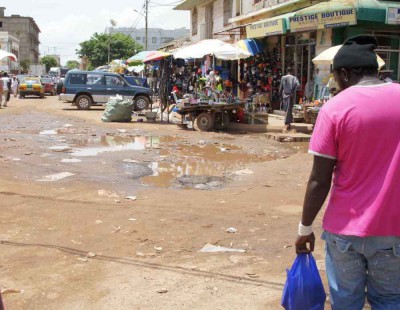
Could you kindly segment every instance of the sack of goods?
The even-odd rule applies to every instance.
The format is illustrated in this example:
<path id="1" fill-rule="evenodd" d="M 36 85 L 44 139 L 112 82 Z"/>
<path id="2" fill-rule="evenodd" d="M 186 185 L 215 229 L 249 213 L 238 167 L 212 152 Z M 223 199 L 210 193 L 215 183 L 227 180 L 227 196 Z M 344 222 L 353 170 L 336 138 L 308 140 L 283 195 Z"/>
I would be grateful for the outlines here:
<path id="1" fill-rule="evenodd" d="M 124 100 L 120 95 L 116 97 L 110 97 L 109 101 L 107 102 L 105 110 L 101 120 L 104 122 L 130 122 L 132 119 L 133 108 L 134 104 L 133 101 L 128 100 Z"/>
<path id="2" fill-rule="evenodd" d="M 326 298 L 326 295 L 324 289 L 316 264 L 315 260 L 311 254 L 299 254 L 296 258 L 290 270 L 287 270 L 287 278 L 282 297 L 281 305 L 287 310 L 323 310 Z"/>

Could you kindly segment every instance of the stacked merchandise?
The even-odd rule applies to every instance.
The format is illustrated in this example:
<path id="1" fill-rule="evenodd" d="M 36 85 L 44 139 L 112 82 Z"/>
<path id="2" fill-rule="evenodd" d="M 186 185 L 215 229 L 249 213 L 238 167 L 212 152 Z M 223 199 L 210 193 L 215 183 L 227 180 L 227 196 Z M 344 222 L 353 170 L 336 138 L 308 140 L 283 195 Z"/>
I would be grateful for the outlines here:
<path id="1" fill-rule="evenodd" d="M 270 51 L 266 50 L 254 56 L 241 61 L 240 66 L 240 77 L 241 81 L 246 81 L 249 92 L 249 95 L 258 96 L 266 94 L 268 99 L 265 105 L 261 106 L 255 102 L 255 105 L 249 105 L 252 109 L 253 112 L 264 112 L 266 107 L 267 106 L 271 107 L 271 102 L 278 102 L 279 106 L 279 92 L 280 82 L 282 75 L 282 68 L 280 44 L 278 44 Z M 248 102 L 254 102 L 250 98 L 248 98 Z"/>

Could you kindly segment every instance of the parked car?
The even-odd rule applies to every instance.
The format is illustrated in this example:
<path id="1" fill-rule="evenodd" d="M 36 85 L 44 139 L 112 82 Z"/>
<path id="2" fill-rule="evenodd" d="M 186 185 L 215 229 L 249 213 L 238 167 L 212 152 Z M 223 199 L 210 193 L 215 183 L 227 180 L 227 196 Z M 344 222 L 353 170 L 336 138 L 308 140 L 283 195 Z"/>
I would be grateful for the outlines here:
<path id="1" fill-rule="evenodd" d="M 53 96 L 56 95 L 56 90 L 55 85 L 52 79 L 50 78 L 43 78 L 42 76 L 41 81 L 44 87 L 44 92 L 47 93 L 48 93 Z"/>
<path id="2" fill-rule="evenodd" d="M 134 102 L 134 110 L 141 110 L 148 109 L 151 102 L 150 89 L 143 87 L 129 84 L 125 79 L 118 74 L 114 73 L 94 71 L 82 71 L 74 70 L 68 72 L 65 78 L 62 92 L 59 96 L 59 100 L 71 102 L 79 109 L 89 109 L 93 105 L 101 105 L 107 103 L 110 97 L 113 96 L 119 95 Z"/>
<path id="3" fill-rule="evenodd" d="M 21 98 L 32 95 L 34 96 L 38 96 L 43 99 L 45 95 L 44 90 L 44 86 L 43 86 L 39 77 L 24 77 L 20 82 L 18 90 Z"/>
<path id="4" fill-rule="evenodd" d="M 148 88 L 150 88 L 150 87 L 147 82 L 147 80 L 148 79 L 139 77 L 133 76 L 124 76 L 125 80 L 130 84 L 136 86 L 140 86 Z"/>

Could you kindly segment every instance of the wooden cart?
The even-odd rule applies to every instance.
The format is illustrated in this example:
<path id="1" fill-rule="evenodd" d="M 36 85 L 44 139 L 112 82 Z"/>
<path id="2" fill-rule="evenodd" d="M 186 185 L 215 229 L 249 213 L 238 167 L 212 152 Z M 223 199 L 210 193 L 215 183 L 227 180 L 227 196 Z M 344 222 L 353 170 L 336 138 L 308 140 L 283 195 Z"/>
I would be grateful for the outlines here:
<path id="1" fill-rule="evenodd" d="M 244 103 L 216 103 L 210 104 L 207 102 L 200 102 L 199 104 L 187 106 L 180 107 L 177 112 L 178 114 L 182 115 L 182 124 L 186 124 L 191 121 L 196 124 L 199 130 L 204 131 L 209 131 L 213 129 L 218 130 L 223 130 L 227 128 L 229 123 L 231 119 L 231 115 L 237 112 L 237 110 L 244 107 Z"/>

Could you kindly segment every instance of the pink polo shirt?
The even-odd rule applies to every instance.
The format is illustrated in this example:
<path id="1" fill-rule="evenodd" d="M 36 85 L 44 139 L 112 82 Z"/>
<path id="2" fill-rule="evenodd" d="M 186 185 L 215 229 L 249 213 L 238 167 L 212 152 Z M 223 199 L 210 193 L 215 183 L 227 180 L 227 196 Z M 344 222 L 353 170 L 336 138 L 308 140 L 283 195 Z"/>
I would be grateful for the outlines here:
<path id="1" fill-rule="evenodd" d="M 336 159 L 337 164 L 334 170 L 333 183 L 329 200 L 323 222 L 323 227 L 326 231 L 337 234 L 361 236 L 400 236 L 400 85 L 392 83 L 373 86 L 354 86 L 347 89 L 326 103 L 319 113 L 310 144 L 309 153 L 319 156 Z"/>

